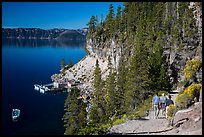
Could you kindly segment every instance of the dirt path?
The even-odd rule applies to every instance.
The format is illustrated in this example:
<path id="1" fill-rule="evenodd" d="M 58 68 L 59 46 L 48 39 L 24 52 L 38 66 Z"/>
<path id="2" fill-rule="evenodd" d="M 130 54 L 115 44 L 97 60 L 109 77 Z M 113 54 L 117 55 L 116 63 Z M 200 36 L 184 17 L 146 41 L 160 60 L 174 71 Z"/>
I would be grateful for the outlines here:
<path id="1" fill-rule="evenodd" d="M 122 124 L 118 125 L 112 127 L 110 131 L 112 132 L 110 133 L 115 133 L 130 134 L 134 133 L 139 134 L 150 134 L 147 132 L 153 132 L 157 131 L 166 130 L 168 127 L 168 120 L 165 119 L 165 115 L 164 117 L 161 113 L 161 111 L 157 120 L 154 116 L 154 113 L 151 109 L 149 115 L 149 116 L 142 118 L 144 119 L 138 120 L 129 120 Z"/>
<path id="2" fill-rule="evenodd" d="M 161 114 L 161 109 L 160 111 L 158 119 L 156 119 L 154 115 L 154 111 L 150 109 L 149 116 L 142 118 L 144 119 L 138 120 L 129 120 L 122 124 L 121 124 L 114 126 L 110 129 L 110 133 L 113 134 L 138 134 L 142 135 L 149 134 L 176 134 L 176 130 L 172 130 L 172 128 L 167 126 L 169 125 L 169 123 L 167 119 L 164 117 L 166 116 Z M 177 95 L 178 94 L 173 93 L 174 94 L 171 94 L 174 101 L 175 103 L 175 99 Z"/>

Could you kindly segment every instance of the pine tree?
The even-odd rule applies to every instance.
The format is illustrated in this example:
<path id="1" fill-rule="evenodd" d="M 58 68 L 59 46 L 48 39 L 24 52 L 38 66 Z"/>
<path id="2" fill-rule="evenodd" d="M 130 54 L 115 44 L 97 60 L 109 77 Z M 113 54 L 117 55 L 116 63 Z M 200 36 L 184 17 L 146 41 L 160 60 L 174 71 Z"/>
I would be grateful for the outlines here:
<path id="1" fill-rule="evenodd" d="M 68 91 L 68 96 L 65 102 L 64 108 L 65 112 L 64 117 L 63 115 L 63 120 L 65 124 L 66 129 L 64 134 L 67 135 L 72 135 L 77 134 L 77 132 L 80 128 L 84 128 L 85 127 L 87 122 L 86 119 L 86 114 L 87 116 L 86 110 L 86 106 L 84 102 L 80 99 L 78 98 L 80 94 L 80 90 L 76 88 L 74 88 L 74 89 L 69 92 Z"/>
<path id="2" fill-rule="evenodd" d="M 124 5 L 124 9 L 122 11 L 122 27 L 121 28 L 122 32 L 127 32 L 127 18 L 129 10 L 130 4 L 130 2 L 124 2 L 123 5 Z"/>
<path id="3" fill-rule="evenodd" d="M 136 108 L 136 106 L 141 102 L 139 101 L 143 101 L 148 94 L 147 90 L 148 88 L 148 52 L 147 47 L 144 42 L 145 36 L 145 29 L 146 27 L 145 20 L 144 16 L 140 18 L 140 20 L 136 36 L 134 50 L 133 57 L 132 55 L 131 60 L 129 68 L 127 74 L 127 79 L 125 87 L 125 102 L 126 110 L 129 111 Z"/>
<path id="4" fill-rule="evenodd" d="M 90 20 L 87 24 L 89 32 L 88 33 L 87 37 L 90 38 L 91 34 L 92 36 L 95 31 L 97 26 L 97 21 L 95 16 L 92 16 L 90 19 Z"/>
<path id="5" fill-rule="evenodd" d="M 61 69 L 64 69 L 65 67 L 65 62 L 64 58 L 60 60 L 62 61 L 60 63 L 61 65 Z"/>
<path id="6" fill-rule="evenodd" d="M 61 67 L 61 73 L 64 77 L 65 73 L 65 62 L 64 58 L 63 58 L 60 63 Z"/>
<path id="7" fill-rule="evenodd" d="M 191 8 L 187 8 L 186 11 L 185 15 L 183 19 L 184 22 L 185 36 L 189 38 L 196 34 L 197 30 L 196 23 L 195 25 L 195 20 L 193 16 L 193 12 Z"/>
<path id="8" fill-rule="evenodd" d="M 113 116 L 113 114 L 117 111 L 116 108 L 115 100 L 116 92 L 116 72 L 111 68 L 108 76 L 105 83 L 105 90 L 106 96 L 105 94 L 106 106 L 106 116 L 109 117 Z"/>
<path id="9" fill-rule="evenodd" d="M 99 66 L 98 60 L 97 58 L 94 72 L 94 77 L 93 86 L 95 90 L 96 93 L 100 93 L 101 91 L 101 81 L 102 83 L 101 74 L 101 70 Z"/>
<path id="10" fill-rule="evenodd" d="M 95 122 L 102 122 L 102 123 L 104 122 L 106 118 L 105 113 L 105 104 L 103 88 L 102 89 L 103 82 L 101 78 L 101 70 L 99 66 L 98 59 L 96 60 L 96 64 L 94 72 L 94 80 L 93 82 L 94 92 L 92 96 L 92 100 L 91 102 L 92 106 L 90 114 L 90 119 L 91 123 L 96 124 Z"/>
<path id="11" fill-rule="evenodd" d="M 132 39 L 133 39 L 138 23 L 139 15 L 139 4 L 136 2 L 130 2 L 129 7 L 127 19 L 127 32 L 129 40 Z"/>
<path id="12" fill-rule="evenodd" d="M 115 24 L 115 33 L 117 30 L 118 32 L 120 28 L 121 18 L 121 6 L 119 5 L 117 9 L 116 17 Z"/>
<path id="13" fill-rule="evenodd" d="M 96 125 L 98 123 L 100 123 L 100 118 L 98 112 L 98 108 L 96 104 L 95 105 L 94 101 L 92 101 L 92 105 L 90 113 L 90 123 Z"/>
<path id="14" fill-rule="evenodd" d="M 73 65 L 72 60 L 69 60 L 68 67 L 69 68 L 71 68 Z"/>
<path id="15" fill-rule="evenodd" d="M 153 46 L 152 51 L 149 56 L 149 77 L 148 75 L 150 82 L 149 80 L 150 89 L 154 91 L 163 90 L 168 90 L 170 89 L 170 85 L 166 84 L 169 83 L 169 78 L 167 76 L 167 70 L 165 62 L 166 60 L 165 56 L 163 54 L 163 49 L 161 45 L 163 43 L 162 38 L 162 33 L 163 32 L 159 31 L 157 40 L 154 42 Z"/>
<path id="16" fill-rule="evenodd" d="M 123 114 L 125 111 L 124 98 L 125 98 L 124 94 L 125 90 L 126 76 L 126 72 L 127 72 L 125 67 L 124 56 L 121 56 L 120 60 L 119 61 L 119 67 L 118 71 L 120 72 L 118 72 L 116 80 L 117 80 L 116 85 L 116 89 L 115 100 L 116 108 L 118 112 L 118 115 Z"/>
<path id="17" fill-rule="evenodd" d="M 113 26 L 114 26 L 115 20 L 113 6 L 111 3 L 109 7 L 109 12 L 106 18 L 105 25 L 105 26 L 107 30 L 106 36 L 109 38 L 112 38 L 114 34 L 114 30 L 115 30 Z"/>
<path id="18" fill-rule="evenodd" d="M 100 24 L 98 18 L 98 16 L 96 14 L 95 18 L 96 30 L 98 28 Z"/>
<path id="19" fill-rule="evenodd" d="M 104 22 L 104 17 L 102 13 L 101 15 L 101 19 L 100 23 L 101 27 Z"/>

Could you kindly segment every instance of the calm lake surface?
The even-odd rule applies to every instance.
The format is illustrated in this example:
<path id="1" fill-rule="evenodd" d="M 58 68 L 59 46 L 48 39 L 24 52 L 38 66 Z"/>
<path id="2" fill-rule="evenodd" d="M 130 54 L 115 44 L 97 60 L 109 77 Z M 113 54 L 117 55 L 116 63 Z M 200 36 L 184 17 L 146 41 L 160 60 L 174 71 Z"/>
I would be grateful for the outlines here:
<path id="1" fill-rule="evenodd" d="M 44 40 L 11 40 L 3 39 L 2 42 L 2 91 L 2 104 L 3 122 L 2 129 L 3 134 L 29 134 L 33 135 L 46 134 L 63 134 L 64 130 L 62 118 L 64 113 L 64 102 L 67 96 L 67 92 L 59 93 L 56 94 L 50 93 L 43 94 L 38 91 L 34 90 L 34 84 L 44 84 L 51 83 L 51 74 L 59 73 L 60 67 L 60 61 L 63 57 L 67 65 L 70 59 L 74 64 L 83 58 L 86 54 L 84 47 L 85 43 L 82 41 L 76 41 L 60 42 Z M 13 108 L 17 108 L 21 110 L 20 118 L 18 122 L 13 122 L 11 114 Z"/>

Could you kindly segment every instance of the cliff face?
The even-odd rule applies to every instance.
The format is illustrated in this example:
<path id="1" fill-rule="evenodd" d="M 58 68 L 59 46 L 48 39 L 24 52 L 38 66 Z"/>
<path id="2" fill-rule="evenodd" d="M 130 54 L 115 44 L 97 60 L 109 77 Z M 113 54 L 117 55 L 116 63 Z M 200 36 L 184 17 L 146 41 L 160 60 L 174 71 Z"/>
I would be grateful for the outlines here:
<path id="1" fill-rule="evenodd" d="M 102 78 L 105 79 L 109 72 L 108 67 L 108 57 L 110 57 L 112 65 L 118 73 L 119 63 L 121 58 L 123 55 L 126 64 L 128 65 L 129 59 L 132 55 L 133 47 L 132 45 L 125 42 L 121 43 L 118 38 L 114 38 L 108 41 L 105 41 L 92 37 L 86 40 L 86 48 L 89 54 L 82 60 L 69 69 L 66 76 L 69 78 L 78 79 L 86 84 L 80 87 L 86 92 L 92 91 L 93 72 L 95 68 L 96 59 L 98 59 L 99 63 L 102 73 Z M 202 55 L 202 24 L 202 18 L 201 6 L 197 3 L 190 3 L 189 8 L 193 8 L 193 13 L 196 20 L 197 30 L 198 33 L 195 33 L 194 36 L 189 38 L 181 35 L 181 41 L 182 39 L 184 44 L 181 48 L 178 44 L 172 44 L 172 35 L 167 35 L 165 43 L 163 45 L 163 51 L 164 49 L 163 55 L 167 56 L 166 60 L 168 67 L 168 74 L 170 77 L 171 81 L 174 85 L 174 90 L 176 87 L 178 82 L 183 81 L 184 77 L 184 68 L 186 64 L 186 61 L 190 59 L 197 58 L 201 59 Z M 171 7 L 168 12 L 171 14 L 177 16 L 173 18 L 177 18 L 179 15 L 176 14 L 177 3 L 172 3 Z M 202 71 L 197 74 L 200 83 L 202 81 Z M 170 24 L 174 24 L 170 20 Z"/>
<path id="2" fill-rule="evenodd" d="M 184 75 L 183 72 L 186 61 L 192 59 L 196 58 L 197 59 L 202 59 L 202 18 L 202 10 L 198 3 L 192 2 L 191 2 L 189 6 L 189 8 L 192 8 L 194 17 L 196 21 L 196 23 L 198 35 L 195 35 L 195 37 L 190 39 L 187 39 L 186 42 L 185 46 L 181 49 L 180 50 L 178 46 L 171 46 L 171 44 L 167 42 L 166 46 L 164 48 L 164 54 L 166 54 L 168 58 L 167 62 L 169 62 L 169 75 L 171 76 L 172 82 L 179 82 L 183 80 L 184 79 Z M 200 73 L 199 75 L 201 75 Z"/>
<path id="3" fill-rule="evenodd" d="M 117 40 L 111 40 L 110 44 L 109 42 L 103 43 L 99 43 L 94 39 L 88 39 L 87 42 L 87 48 L 89 55 L 94 57 L 96 58 L 100 58 L 107 62 L 108 62 L 108 57 L 110 57 L 111 62 L 113 66 L 116 70 L 118 70 L 119 62 L 120 58 L 122 54 L 122 44 L 117 43 Z"/>
<path id="4" fill-rule="evenodd" d="M 167 35 L 166 42 L 163 46 L 163 51 L 164 49 L 163 55 L 167 57 L 166 61 L 168 65 L 168 74 L 170 77 L 172 83 L 176 85 L 176 83 L 181 81 L 184 79 L 184 75 L 183 71 L 187 60 L 194 59 L 194 58 L 201 59 L 202 57 L 202 10 L 200 4 L 192 1 L 189 6 L 189 8 L 192 8 L 193 14 L 196 21 L 197 31 L 199 33 L 195 34 L 194 33 L 194 37 L 189 38 L 182 36 L 184 43 L 183 47 L 179 47 L 179 45 L 172 44 L 172 35 Z M 131 56 L 131 49 L 130 52 L 126 53 L 121 50 L 125 49 L 123 47 L 131 46 L 124 43 L 118 43 L 119 40 L 115 39 L 110 40 L 112 41 L 106 42 L 102 42 L 98 41 L 94 38 L 92 38 L 87 40 L 87 50 L 89 51 L 89 55 L 94 57 L 96 58 L 100 58 L 106 61 L 108 61 L 108 56 L 110 56 L 113 67 L 117 69 L 118 71 L 119 61 L 121 56 L 123 53 L 127 61 L 130 56 Z M 180 15 L 176 15 L 176 8 L 177 3 L 176 2 L 171 4 L 173 8 L 169 10 L 170 13 L 178 16 Z M 201 71 L 198 75 L 202 75 Z"/>

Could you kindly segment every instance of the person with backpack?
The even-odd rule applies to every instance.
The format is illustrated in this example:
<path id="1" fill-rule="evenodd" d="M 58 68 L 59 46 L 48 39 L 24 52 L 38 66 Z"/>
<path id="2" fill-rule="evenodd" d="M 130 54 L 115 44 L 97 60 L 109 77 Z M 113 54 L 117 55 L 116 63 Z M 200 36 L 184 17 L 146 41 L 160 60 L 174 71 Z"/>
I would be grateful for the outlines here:
<path id="1" fill-rule="evenodd" d="M 160 98 L 160 105 L 162 112 L 162 113 L 165 117 L 166 104 L 167 99 L 165 95 L 164 96 L 164 92 Z"/>
<path id="2" fill-rule="evenodd" d="M 153 108 L 156 119 L 158 118 L 159 113 L 160 109 L 159 111 L 159 106 L 160 98 L 158 97 L 158 93 L 156 93 L 156 95 L 152 98 Z"/>
<path id="3" fill-rule="evenodd" d="M 166 120 L 168 118 L 167 113 L 168 109 L 171 104 L 174 104 L 173 100 L 171 99 L 171 95 L 169 95 L 167 100 L 166 103 Z"/>

